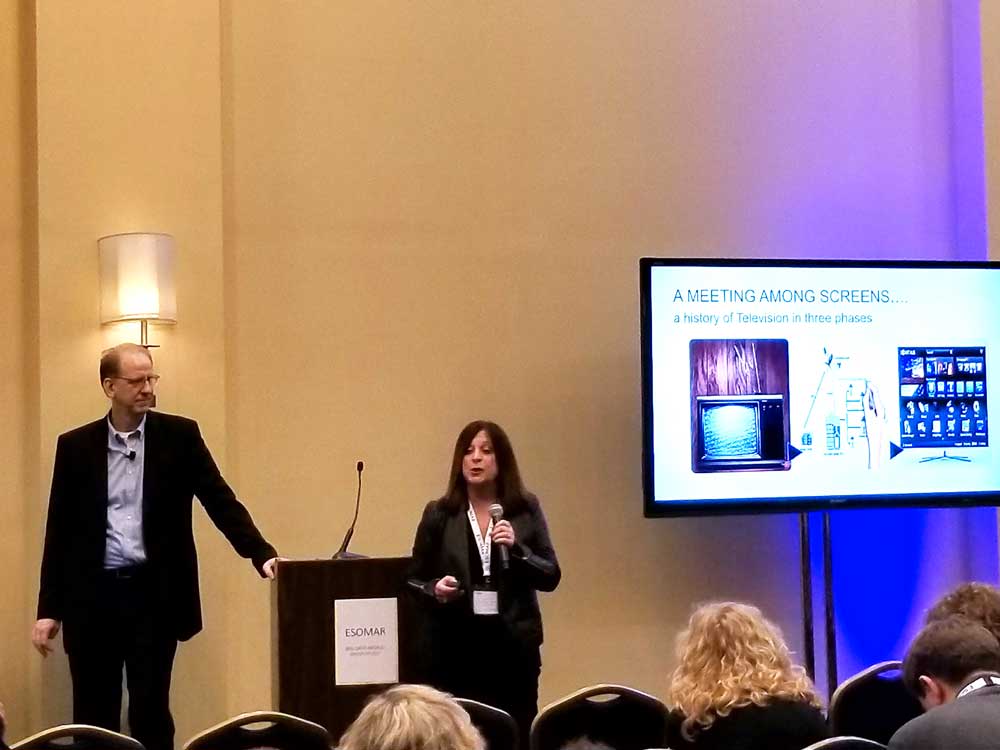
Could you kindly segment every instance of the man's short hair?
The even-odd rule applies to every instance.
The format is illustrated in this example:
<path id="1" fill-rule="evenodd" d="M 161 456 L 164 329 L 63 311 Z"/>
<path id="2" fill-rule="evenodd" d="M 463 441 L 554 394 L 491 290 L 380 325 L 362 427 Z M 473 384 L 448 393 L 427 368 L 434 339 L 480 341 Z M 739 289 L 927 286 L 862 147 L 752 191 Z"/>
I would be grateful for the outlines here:
<path id="1" fill-rule="evenodd" d="M 137 353 L 146 355 L 152 364 L 152 356 L 148 348 L 138 344 L 130 343 L 123 343 L 103 351 L 100 360 L 99 374 L 101 383 L 106 379 L 119 375 L 120 371 L 122 355 L 128 353 Z"/>
<path id="2" fill-rule="evenodd" d="M 410 750 L 417 748 L 424 750 L 484 750 L 485 745 L 482 737 L 463 708 L 449 695 L 424 685 L 400 684 L 372 697 L 356 719 L 343 735 L 338 746 L 339 750 Z"/>
<path id="3" fill-rule="evenodd" d="M 903 667 L 903 681 L 908 690 L 918 698 L 923 697 L 923 689 L 918 678 L 924 675 L 935 678 L 953 687 L 959 687 L 974 674 L 984 672 L 1000 673 L 1000 642 L 982 625 L 959 615 L 955 615 L 927 624 L 916 637 L 908 650 Z"/>
<path id="4" fill-rule="evenodd" d="M 1000 641 L 1000 589 L 986 583 L 971 582 L 960 585 L 940 599 L 929 611 L 926 618 L 927 623 L 941 620 L 954 615 L 960 615 L 982 625 Z"/>

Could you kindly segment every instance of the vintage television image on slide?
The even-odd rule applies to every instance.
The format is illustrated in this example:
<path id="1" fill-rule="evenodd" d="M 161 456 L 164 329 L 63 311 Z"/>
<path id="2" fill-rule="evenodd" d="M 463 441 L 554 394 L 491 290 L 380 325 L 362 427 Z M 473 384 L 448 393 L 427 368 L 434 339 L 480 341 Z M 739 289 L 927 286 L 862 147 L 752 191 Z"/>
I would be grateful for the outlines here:
<path id="1" fill-rule="evenodd" d="M 786 405 L 788 394 L 788 358 L 787 341 L 751 340 L 698 340 L 690 342 L 691 401 L 692 413 L 692 470 L 698 472 L 757 470 L 784 470 L 788 468 L 788 430 Z"/>
<path id="2" fill-rule="evenodd" d="M 991 262 L 867 262 L 645 258 L 640 261 L 643 509 L 647 516 L 801 511 L 815 509 L 906 506 L 1000 505 L 1000 453 L 996 434 L 991 441 L 989 415 L 998 405 L 1000 366 L 990 360 L 1000 349 L 1000 264 Z"/>

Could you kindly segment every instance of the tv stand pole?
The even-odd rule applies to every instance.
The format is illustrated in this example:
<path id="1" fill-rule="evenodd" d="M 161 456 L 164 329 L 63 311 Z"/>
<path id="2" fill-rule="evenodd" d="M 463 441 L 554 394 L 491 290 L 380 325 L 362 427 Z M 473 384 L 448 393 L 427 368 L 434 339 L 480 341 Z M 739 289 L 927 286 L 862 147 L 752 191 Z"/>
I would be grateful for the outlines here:
<path id="1" fill-rule="evenodd" d="M 815 644 L 813 614 L 812 585 L 810 553 L 811 549 L 809 523 L 809 517 L 807 512 L 799 512 L 801 601 L 803 617 L 803 636 L 805 668 L 810 678 L 815 680 Z"/>
<path id="2" fill-rule="evenodd" d="M 838 685 L 836 629 L 834 602 L 831 520 L 829 511 L 823 511 L 823 534 L 822 538 L 824 569 L 825 630 L 826 646 L 828 699 L 832 697 Z"/>
<path id="3" fill-rule="evenodd" d="M 828 698 L 832 696 L 838 685 L 836 629 L 833 587 L 833 565 L 830 514 L 825 510 L 822 514 L 823 522 L 822 544 L 826 657 Z M 804 665 L 810 677 L 815 680 L 815 634 L 813 610 L 809 516 L 808 512 L 800 512 L 799 517 L 801 581 L 801 594 L 803 621 Z"/>

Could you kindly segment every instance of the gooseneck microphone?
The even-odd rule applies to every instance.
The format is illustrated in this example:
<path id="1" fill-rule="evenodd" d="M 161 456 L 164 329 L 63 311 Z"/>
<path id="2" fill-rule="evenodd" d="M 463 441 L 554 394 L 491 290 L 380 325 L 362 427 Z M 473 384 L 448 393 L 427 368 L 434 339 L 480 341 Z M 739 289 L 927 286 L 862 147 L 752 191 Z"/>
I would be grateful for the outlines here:
<path id="1" fill-rule="evenodd" d="M 358 477 L 358 481 L 355 512 L 352 522 L 337 552 L 333 555 L 333 559 L 343 559 L 353 557 L 361 557 L 361 555 L 354 555 L 347 552 L 348 546 L 352 538 L 357 522 L 359 512 L 362 489 L 362 475 L 364 468 L 364 462 L 359 460 L 356 465 Z"/>
<path id="2" fill-rule="evenodd" d="M 495 503 L 489 506 L 488 512 L 495 526 L 503 518 L 504 510 L 500 504 Z M 501 568 L 505 570 L 509 569 L 509 548 L 505 545 L 497 545 L 499 549 L 500 555 Z"/>

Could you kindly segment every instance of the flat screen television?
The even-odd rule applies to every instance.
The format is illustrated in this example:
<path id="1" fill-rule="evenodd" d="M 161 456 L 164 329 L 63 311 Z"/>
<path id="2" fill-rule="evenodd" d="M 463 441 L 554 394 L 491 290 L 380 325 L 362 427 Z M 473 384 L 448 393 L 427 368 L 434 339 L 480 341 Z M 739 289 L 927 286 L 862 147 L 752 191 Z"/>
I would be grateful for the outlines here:
<path id="1" fill-rule="evenodd" d="M 851 507 L 1000 505 L 1000 452 L 988 418 L 1000 395 L 1000 366 L 992 360 L 1000 351 L 1000 262 L 866 262 L 645 258 L 640 261 L 644 511 L 647 516 L 794 511 Z"/>

